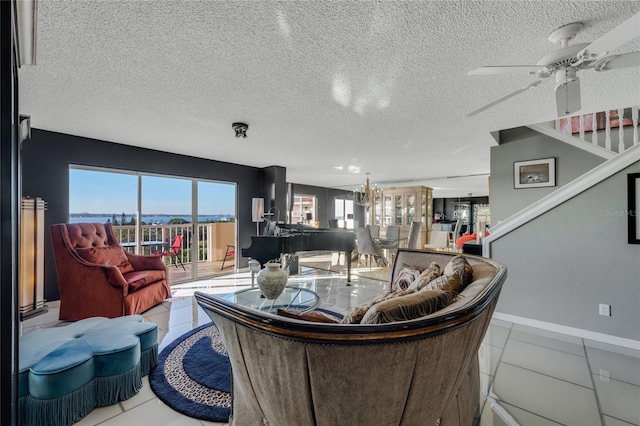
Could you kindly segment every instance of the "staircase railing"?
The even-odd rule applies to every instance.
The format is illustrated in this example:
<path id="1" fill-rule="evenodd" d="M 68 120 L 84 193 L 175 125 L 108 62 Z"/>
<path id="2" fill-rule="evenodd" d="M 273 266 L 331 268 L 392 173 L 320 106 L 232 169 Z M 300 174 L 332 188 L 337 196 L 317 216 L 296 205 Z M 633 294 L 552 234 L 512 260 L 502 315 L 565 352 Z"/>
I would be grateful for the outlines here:
<path id="1" fill-rule="evenodd" d="M 640 160 L 640 143 L 635 143 L 632 147 L 628 148 L 608 161 L 604 162 L 582 175 L 501 222 L 491 227 L 491 235 L 485 238 L 483 242 L 483 256 L 491 257 L 490 247 L 493 242 L 521 226 L 592 187 L 623 169 Z"/>
<path id="2" fill-rule="evenodd" d="M 607 159 L 622 152 L 640 143 L 639 120 L 640 113 L 638 105 L 633 107 L 621 108 L 569 117 L 561 118 L 551 122 L 528 126 L 535 130 L 579 147 Z"/>

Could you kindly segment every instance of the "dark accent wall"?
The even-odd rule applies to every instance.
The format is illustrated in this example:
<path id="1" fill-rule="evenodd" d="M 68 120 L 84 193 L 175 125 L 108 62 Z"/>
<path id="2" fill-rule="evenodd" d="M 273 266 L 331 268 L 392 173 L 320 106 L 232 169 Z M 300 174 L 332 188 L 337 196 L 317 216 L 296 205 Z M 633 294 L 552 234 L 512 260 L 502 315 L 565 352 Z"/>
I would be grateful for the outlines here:
<path id="1" fill-rule="evenodd" d="M 53 224 L 67 222 L 69 217 L 69 165 L 81 165 L 187 177 L 232 182 L 237 183 L 237 203 L 236 207 L 237 227 L 237 243 L 240 248 L 247 247 L 251 244 L 251 235 L 255 234 L 255 226 L 251 221 L 251 199 L 259 196 L 270 200 L 273 195 L 284 202 L 286 189 L 284 178 L 284 169 L 280 167 L 272 167 L 263 169 L 153 150 L 53 132 L 34 129 L 30 140 L 23 142 L 23 196 L 42 197 L 48 204 L 45 221 L 47 227 Z M 48 233 L 46 233 L 45 272 L 45 299 L 50 300 L 59 300 L 59 294 L 54 262 Z M 239 258 L 237 263 L 241 267 L 247 266 L 247 259 Z M 262 188 L 273 188 L 273 192 L 266 198 Z"/>
<path id="2" fill-rule="evenodd" d="M 287 194 L 286 171 L 285 167 L 275 166 L 271 166 L 264 168 L 264 177 L 262 190 L 264 197 L 265 214 L 271 209 L 275 208 L 275 215 L 269 219 L 274 220 L 278 220 L 277 212 L 280 212 L 279 219 L 284 222 L 286 215 L 286 198 Z"/>
<path id="3" fill-rule="evenodd" d="M 455 205 L 459 203 L 463 203 L 470 204 L 473 210 L 473 205 L 480 204 L 489 204 L 489 196 L 482 196 L 480 197 L 472 197 L 450 198 L 442 198 L 434 199 L 433 202 L 434 207 L 433 210 L 434 214 L 438 212 L 445 215 L 446 220 L 453 220 L 454 215 Z"/>
<path id="4" fill-rule="evenodd" d="M 292 193 L 316 196 L 318 209 L 317 214 L 317 220 L 320 224 L 320 228 L 329 228 L 328 220 L 335 218 L 335 199 L 346 200 L 353 200 L 353 192 L 350 191 L 300 184 L 295 183 L 290 185 Z M 364 208 L 360 206 L 354 205 L 354 218 L 359 224 L 364 224 Z"/>
<path id="5" fill-rule="evenodd" d="M 441 215 L 445 215 L 444 217 L 446 217 L 445 205 L 445 198 L 433 198 L 433 210 L 434 214 L 436 213 L 440 213 Z"/>

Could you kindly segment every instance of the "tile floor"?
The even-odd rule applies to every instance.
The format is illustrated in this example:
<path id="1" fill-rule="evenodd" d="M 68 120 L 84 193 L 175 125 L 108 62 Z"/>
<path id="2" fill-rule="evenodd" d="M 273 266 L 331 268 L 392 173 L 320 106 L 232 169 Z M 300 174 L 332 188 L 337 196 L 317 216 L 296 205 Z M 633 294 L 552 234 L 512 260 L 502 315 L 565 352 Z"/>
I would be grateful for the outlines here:
<path id="1" fill-rule="evenodd" d="M 575 425 L 640 426 L 640 351 L 628 349 L 494 319 L 479 351 L 483 399 L 481 426 L 524 425 Z M 184 333 L 210 320 L 194 301 L 193 292 L 225 293 L 248 287 L 251 281 L 249 273 L 240 273 L 208 280 L 174 286 L 174 297 L 146 312 L 143 317 L 159 325 L 159 350 Z M 111 406 L 96 409 L 75 425 L 88 426 L 141 426 L 224 425 L 190 418 L 173 411 L 156 398 L 146 379 L 139 394 L 128 400 Z M 290 277 L 291 283 L 307 287 L 317 292 L 321 298 L 321 307 L 343 313 L 358 305 L 369 301 L 386 289 L 383 282 L 354 276 L 352 287 L 345 286 L 345 277 L 334 273 L 301 267 L 301 275 Z M 57 313 L 56 304 L 52 302 L 49 313 L 30 319 L 21 325 L 21 332 L 25 334 L 36 328 L 56 326 Z"/>

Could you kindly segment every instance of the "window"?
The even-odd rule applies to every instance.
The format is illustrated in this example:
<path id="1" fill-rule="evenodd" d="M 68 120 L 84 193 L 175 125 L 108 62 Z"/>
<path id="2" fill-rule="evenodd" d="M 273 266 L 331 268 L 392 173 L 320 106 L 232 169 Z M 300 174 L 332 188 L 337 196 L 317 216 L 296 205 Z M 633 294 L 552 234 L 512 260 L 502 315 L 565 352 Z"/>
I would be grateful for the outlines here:
<path id="1" fill-rule="evenodd" d="M 131 173 L 115 172 L 70 168 L 69 175 L 69 208 L 70 214 L 69 223 L 93 222 L 103 223 L 110 222 L 115 225 L 126 224 L 135 224 L 137 208 L 137 176 Z"/>
<path id="2" fill-rule="evenodd" d="M 226 252 L 227 245 L 235 246 L 236 232 L 235 221 L 236 185 L 232 183 L 207 181 L 175 176 L 161 176 L 128 171 L 101 169 L 78 166 L 71 166 L 69 172 L 69 223 L 89 222 L 113 223 L 116 238 L 127 250 L 144 255 L 161 252 L 163 243 L 171 244 L 179 234 L 183 237 L 179 256 L 186 269 L 169 267 L 170 282 L 186 281 L 219 272 L 221 263 Z"/>
<path id="3" fill-rule="evenodd" d="M 317 214 L 316 209 L 316 197 L 311 195 L 294 194 L 291 223 L 315 226 Z"/>
<path id="4" fill-rule="evenodd" d="M 335 212 L 335 217 L 339 222 L 339 227 L 343 227 L 349 229 L 354 229 L 354 216 L 353 212 L 354 208 L 354 204 L 352 200 L 336 199 L 334 200 Z"/>

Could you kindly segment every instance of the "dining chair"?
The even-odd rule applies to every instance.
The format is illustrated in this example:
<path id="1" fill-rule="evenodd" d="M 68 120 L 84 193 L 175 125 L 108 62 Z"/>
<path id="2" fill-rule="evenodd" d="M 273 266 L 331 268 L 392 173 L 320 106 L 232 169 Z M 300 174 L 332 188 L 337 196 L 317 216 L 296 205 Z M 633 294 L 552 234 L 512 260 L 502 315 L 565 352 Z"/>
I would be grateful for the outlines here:
<path id="1" fill-rule="evenodd" d="M 385 237 L 385 241 L 390 242 L 395 242 L 395 246 L 397 247 L 400 239 L 400 226 L 396 225 L 391 225 L 387 227 Z"/>
<path id="2" fill-rule="evenodd" d="M 430 232 L 430 238 L 429 243 L 425 244 L 424 248 L 430 249 L 441 250 L 448 250 L 449 244 L 449 231 L 442 231 L 434 230 Z"/>
<path id="3" fill-rule="evenodd" d="M 371 237 L 374 241 L 380 238 L 380 226 L 378 225 L 367 225 L 365 226 L 369 229 L 371 236 Z"/>
<path id="4" fill-rule="evenodd" d="M 458 219 L 456 222 L 451 238 L 449 241 L 449 246 L 452 250 L 453 251 L 459 251 L 456 244 L 457 240 L 460 236 L 460 231 L 462 224 L 462 220 Z"/>
<path id="5" fill-rule="evenodd" d="M 339 228 L 338 219 L 328 219 L 328 224 L 330 229 L 334 229 Z"/>
<path id="6" fill-rule="evenodd" d="M 410 228 L 407 244 L 407 247 L 411 249 L 420 249 L 418 241 L 419 239 L 421 228 L 421 222 L 413 221 Z"/>
<path id="7" fill-rule="evenodd" d="M 395 225 L 391 225 L 386 228 L 385 238 L 378 241 L 378 246 L 387 252 L 387 259 L 390 265 L 394 257 L 399 246 L 400 234 L 400 226 Z"/>
<path id="8" fill-rule="evenodd" d="M 373 256 L 376 261 L 376 265 L 380 258 L 384 259 L 383 250 L 375 244 L 371 236 L 369 229 L 365 227 L 358 227 L 356 230 L 356 241 L 358 253 L 358 267 L 360 264 L 361 256 L 365 255 L 367 259 L 368 266 L 371 267 L 371 256 Z"/>

